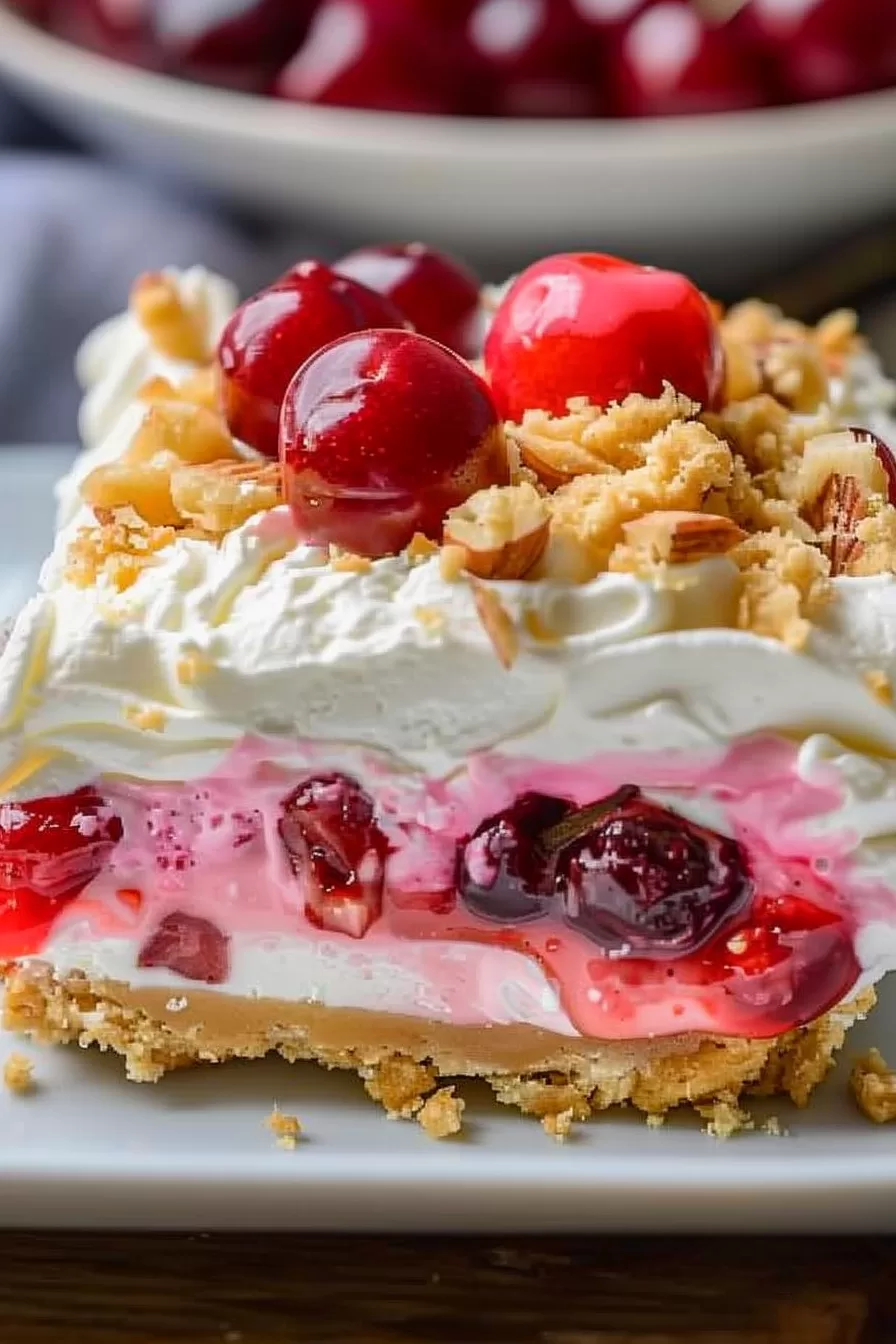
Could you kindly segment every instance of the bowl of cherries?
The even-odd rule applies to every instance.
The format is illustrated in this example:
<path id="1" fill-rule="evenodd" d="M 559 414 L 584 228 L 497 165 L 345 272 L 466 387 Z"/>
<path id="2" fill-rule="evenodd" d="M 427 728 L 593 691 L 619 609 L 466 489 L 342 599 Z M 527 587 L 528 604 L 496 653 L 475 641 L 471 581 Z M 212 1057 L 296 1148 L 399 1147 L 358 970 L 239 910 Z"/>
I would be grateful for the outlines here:
<path id="1" fill-rule="evenodd" d="M 0 0 L 0 73 L 91 140 L 160 162 L 264 213 L 337 224 L 341 232 L 408 234 L 509 263 L 546 248 L 598 245 L 681 265 L 717 258 L 735 271 L 749 259 L 787 259 L 812 242 L 885 213 L 896 201 L 896 10 L 892 0 L 355 0 Z"/>

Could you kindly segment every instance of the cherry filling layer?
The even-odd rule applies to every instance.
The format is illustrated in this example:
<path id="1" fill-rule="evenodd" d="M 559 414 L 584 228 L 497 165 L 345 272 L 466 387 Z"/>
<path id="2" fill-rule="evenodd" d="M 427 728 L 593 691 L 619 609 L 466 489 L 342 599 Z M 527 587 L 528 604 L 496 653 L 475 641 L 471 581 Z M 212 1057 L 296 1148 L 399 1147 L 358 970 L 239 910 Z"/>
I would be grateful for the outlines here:
<path id="1" fill-rule="evenodd" d="M 206 781 L 165 788 L 116 782 L 70 795 L 0 805 L 0 959 L 48 955 L 67 938 L 85 946 L 126 939 L 135 976 L 154 967 L 200 985 L 236 985 L 235 964 L 249 946 L 309 945 L 363 977 L 383 968 L 419 978 L 418 1011 L 485 1024 L 523 958 L 575 1032 L 612 1039 L 698 1028 L 736 1035 L 772 1035 L 807 1022 L 847 996 L 862 973 L 854 952 L 856 931 L 894 898 L 855 879 L 852 857 L 837 837 L 819 841 L 811 821 L 837 812 L 837 790 L 797 778 L 794 747 L 769 740 L 734 749 L 724 759 L 690 765 L 640 755 L 565 766 L 481 756 L 451 784 L 410 780 L 364 758 L 356 775 L 317 767 L 318 748 L 309 748 L 307 770 L 274 768 L 257 746 L 238 749 L 225 769 Z M 289 990 L 297 1000 L 312 996 L 313 986 L 296 982 Z M 702 823 L 709 811 L 721 818 L 718 829 Z"/>

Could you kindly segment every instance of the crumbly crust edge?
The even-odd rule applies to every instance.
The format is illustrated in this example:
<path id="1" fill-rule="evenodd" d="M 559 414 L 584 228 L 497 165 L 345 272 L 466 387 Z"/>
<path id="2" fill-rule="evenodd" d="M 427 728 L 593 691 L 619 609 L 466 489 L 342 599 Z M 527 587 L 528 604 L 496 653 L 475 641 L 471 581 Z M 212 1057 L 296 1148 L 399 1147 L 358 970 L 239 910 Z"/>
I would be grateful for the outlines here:
<path id="1" fill-rule="evenodd" d="M 499 1101 L 537 1117 L 553 1137 L 565 1138 L 570 1125 L 615 1105 L 628 1104 L 655 1118 L 688 1104 L 710 1121 L 710 1132 L 725 1136 L 743 1127 L 748 1118 L 737 1104 L 744 1095 L 785 1095 L 802 1108 L 829 1071 L 850 1027 L 872 1010 L 877 998 L 872 988 L 805 1027 L 768 1040 L 695 1038 L 686 1041 L 589 1044 L 591 1048 L 575 1054 L 567 1045 L 558 1060 L 545 1059 L 537 1072 L 490 1071 L 488 1063 L 459 1060 L 456 1053 L 396 1050 L 394 1042 L 340 1050 L 318 1040 L 308 1027 L 279 1023 L 273 1015 L 267 1027 L 211 1049 L 194 1026 L 181 1030 L 116 997 L 115 986 L 91 980 L 78 971 L 57 979 L 49 966 L 33 964 L 7 967 L 3 1026 L 45 1043 L 91 1045 L 122 1055 L 128 1079 L 153 1083 L 169 1071 L 201 1063 L 217 1063 L 278 1053 L 289 1061 L 312 1060 L 324 1066 L 358 1072 L 368 1092 L 392 1117 L 415 1118 L 437 1138 L 458 1131 L 463 1104 L 451 1085 L 463 1077 L 483 1077 Z M 454 1105 L 451 1118 L 444 1116 L 447 1103 Z"/>

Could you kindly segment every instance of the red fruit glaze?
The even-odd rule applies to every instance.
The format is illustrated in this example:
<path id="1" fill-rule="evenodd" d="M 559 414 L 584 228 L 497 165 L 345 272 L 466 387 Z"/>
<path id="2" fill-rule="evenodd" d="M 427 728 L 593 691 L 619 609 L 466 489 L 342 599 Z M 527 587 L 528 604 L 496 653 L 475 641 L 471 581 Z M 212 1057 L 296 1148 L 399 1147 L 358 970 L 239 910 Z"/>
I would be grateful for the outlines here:
<path id="1" fill-rule="evenodd" d="M 311 355 L 340 336 L 368 327 L 405 327 L 406 321 L 398 309 L 387 299 L 316 261 L 301 262 L 273 287 L 250 298 L 233 314 L 220 339 L 218 353 L 224 411 L 233 434 L 272 459 L 277 457 L 279 420 L 284 394 L 295 373 Z"/>
<path id="2" fill-rule="evenodd" d="M 724 361 L 718 331 L 704 295 L 684 276 L 599 254 L 573 253 L 548 257 L 525 270 L 513 284 L 494 318 L 484 349 L 487 374 L 502 417 L 519 421 L 527 408 L 564 414 L 569 397 L 584 396 L 603 406 L 636 392 L 653 397 L 661 395 L 665 381 L 704 406 L 714 406 L 723 387 Z"/>
<path id="3" fill-rule="evenodd" d="M 306 917 L 319 927 L 360 939 L 382 912 L 382 890 L 387 841 L 374 820 L 372 801 L 353 779 L 336 774 L 309 779 L 285 800 L 279 830 L 291 867 L 304 886 Z"/>
<path id="4" fill-rule="evenodd" d="M 735 21 L 722 24 L 707 23 L 687 0 L 665 0 L 649 8 L 634 21 L 618 45 L 612 65 L 614 112 L 627 116 L 654 116 L 719 112 L 763 106 L 771 100 L 771 90 L 763 76 L 763 67 Z"/>
<path id="5" fill-rule="evenodd" d="M 345 337 L 314 356 L 295 376 L 284 401 L 280 440 L 285 494 L 303 538 L 320 545 L 334 544 L 361 555 L 378 556 L 400 551 L 418 530 L 432 538 L 440 537 L 445 513 L 478 489 L 510 480 L 504 438 L 488 388 L 463 360 L 429 338 L 405 331 L 374 331 Z"/>
<path id="6" fill-rule="evenodd" d="M 227 980 L 229 973 L 229 938 L 208 920 L 182 912 L 176 911 L 166 916 L 138 953 L 137 964 L 141 967 L 164 967 L 190 980 L 212 984 L 220 984 Z"/>
<path id="7" fill-rule="evenodd" d="M 475 351 L 479 308 L 479 286 L 476 276 L 459 261 L 422 243 L 413 243 L 362 247 L 334 264 L 335 270 L 356 280 L 388 298 L 404 313 L 417 331 L 438 341 L 465 357 L 471 357 Z"/>
<path id="8" fill-rule="evenodd" d="M 72 794 L 0 805 L 0 955 L 19 956 L 38 950 L 59 911 L 92 881 L 104 866 L 122 835 L 122 822 L 98 793 L 88 787 Z"/>
<path id="9" fill-rule="evenodd" d="M 456 14 L 450 14 L 448 6 L 436 4 L 434 14 L 432 0 L 322 0 L 306 41 L 279 76 L 274 91 L 280 97 L 298 101 L 414 113 L 441 113 L 464 110 L 469 97 L 469 61 L 460 39 L 458 20 L 465 6 L 459 3 Z"/>

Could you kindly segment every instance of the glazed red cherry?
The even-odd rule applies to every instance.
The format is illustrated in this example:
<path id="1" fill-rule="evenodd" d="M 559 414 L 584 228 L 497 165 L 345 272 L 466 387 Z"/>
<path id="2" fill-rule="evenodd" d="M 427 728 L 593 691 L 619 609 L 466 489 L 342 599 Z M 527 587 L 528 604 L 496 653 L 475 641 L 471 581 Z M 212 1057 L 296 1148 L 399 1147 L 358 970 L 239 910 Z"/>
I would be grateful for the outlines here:
<path id="1" fill-rule="evenodd" d="M 299 367 L 315 352 L 342 335 L 369 327 L 405 327 L 404 315 L 386 298 L 316 261 L 306 261 L 293 268 L 277 285 L 250 298 L 233 314 L 222 335 L 218 350 L 223 404 L 228 423 L 234 435 L 269 457 L 277 457 L 280 412 L 286 390 Z"/>
<path id="2" fill-rule="evenodd" d="M 744 31 L 762 44 L 766 59 L 773 63 L 788 100 L 805 101 L 850 95 L 885 85 L 896 79 L 896 23 L 891 0 L 864 0 L 860 5 L 846 0 L 750 0 L 743 13 Z"/>
<path id="3" fill-rule="evenodd" d="M 360 939 L 381 914 L 384 866 L 389 844 L 375 821 L 372 801 L 356 781 L 338 773 L 308 779 L 285 800 L 279 830 L 289 863 L 304 886 L 306 918 L 321 928 Z"/>
<path id="4" fill-rule="evenodd" d="M 449 21 L 449 7 L 437 4 L 434 11 L 430 0 L 322 0 L 306 40 L 280 74 L 274 89 L 278 96 L 295 101 L 416 113 L 439 113 L 463 110 L 468 60 L 460 42 L 456 21 Z"/>
<path id="5" fill-rule="evenodd" d="M 470 17 L 467 33 L 474 52 L 483 64 L 486 82 L 492 87 L 491 107 L 498 115 L 524 117 L 580 117 L 597 115 L 603 108 L 602 82 L 591 32 L 568 0 L 480 0 Z"/>
<path id="6" fill-rule="evenodd" d="M 585 396 L 600 406 L 635 392 L 652 397 L 662 394 L 664 380 L 705 407 L 716 404 L 724 379 L 723 353 L 716 325 L 704 295 L 682 274 L 645 267 L 602 254 L 572 253 L 545 258 L 522 273 L 512 285 L 495 316 L 485 344 L 485 368 L 500 411 L 505 418 L 519 420 L 528 408 L 564 414 L 569 397 Z"/>
<path id="7" fill-rule="evenodd" d="M 771 100 L 771 91 L 762 75 L 763 67 L 736 22 L 710 23 L 686 0 L 663 0 L 638 16 L 623 36 L 613 62 L 613 110 L 621 115 L 638 117 L 721 112 L 763 106 Z"/>
<path id="8" fill-rule="evenodd" d="M 284 490 L 302 537 L 319 545 L 335 544 L 357 554 L 375 557 L 400 551 L 417 531 L 438 539 L 445 513 L 479 489 L 510 480 L 503 434 L 488 388 L 465 362 L 441 345 L 417 333 L 387 330 L 364 332 L 343 338 L 312 357 L 294 378 L 284 401 L 280 440 Z"/>
<path id="9" fill-rule="evenodd" d="M 635 788 L 628 787 L 617 794 L 614 805 L 578 838 L 564 845 L 560 862 L 560 887 L 567 921 L 607 950 L 621 955 L 684 956 L 702 947 L 748 903 L 752 889 L 745 856 L 737 841 L 718 835 L 644 799 Z"/>
<path id="10" fill-rule="evenodd" d="M 138 953 L 137 964 L 141 967 L 162 967 L 193 981 L 219 985 L 227 980 L 230 966 L 229 939 L 212 921 L 181 911 L 176 911 L 166 916 Z"/>
<path id="11" fill-rule="evenodd" d="M 0 955 L 19 956 L 38 950 L 56 915 L 88 885 L 106 865 L 123 832 L 120 819 L 101 795 L 89 787 L 71 794 L 0 804 Z"/>
<path id="12" fill-rule="evenodd" d="M 438 341 L 465 357 L 472 357 L 476 346 L 479 310 L 479 286 L 476 276 L 463 264 L 444 253 L 421 243 L 372 246 L 356 250 L 336 263 L 333 268 L 387 297 L 404 313 L 417 331 Z"/>
<path id="13" fill-rule="evenodd" d="M 511 807 L 486 819 L 458 850 L 457 888 L 467 907 L 480 918 L 503 923 L 516 923 L 530 920 L 549 913 L 556 890 L 556 856 L 545 853 L 539 846 L 539 836 L 562 821 L 574 809 L 567 800 L 536 793 L 527 793 L 519 797 Z"/>
<path id="14" fill-rule="evenodd" d="M 146 22 L 150 0 L 55 0 L 50 9 L 49 22 L 54 31 L 66 39 L 125 62 L 143 64 L 151 60 L 146 31 Z"/>

